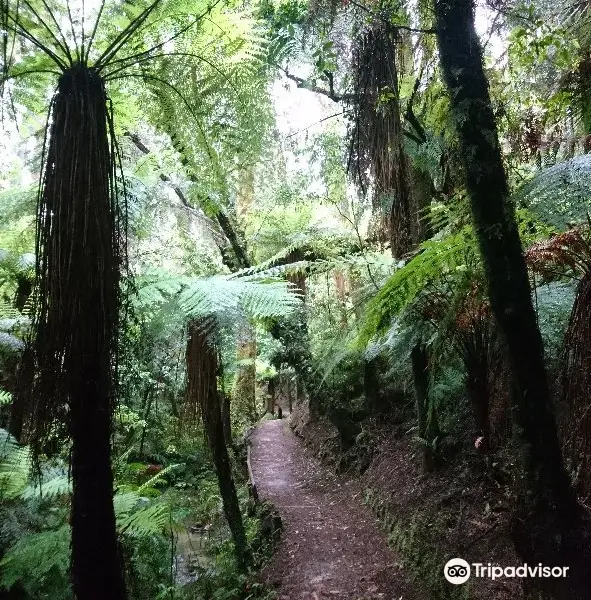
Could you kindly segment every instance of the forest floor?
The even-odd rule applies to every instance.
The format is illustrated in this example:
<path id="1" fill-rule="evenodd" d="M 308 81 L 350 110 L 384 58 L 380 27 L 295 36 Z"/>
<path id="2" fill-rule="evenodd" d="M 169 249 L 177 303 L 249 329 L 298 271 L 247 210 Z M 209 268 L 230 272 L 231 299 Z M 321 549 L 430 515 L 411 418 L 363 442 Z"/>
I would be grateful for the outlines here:
<path id="1" fill-rule="evenodd" d="M 327 598 L 353 600 L 422 600 L 426 597 L 412 580 L 403 567 L 399 558 L 388 546 L 385 535 L 367 507 L 362 504 L 362 489 L 357 480 L 335 475 L 322 464 L 290 429 L 287 420 L 270 420 L 259 425 L 251 435 L 251 458 L 253 474 L 260 498 L 271 502 L 280 513 L 284 527 L 277 549 L 269 564 L 262 571 L 262 579 L 277 589 L 279 600 L 321 600 Z"/>

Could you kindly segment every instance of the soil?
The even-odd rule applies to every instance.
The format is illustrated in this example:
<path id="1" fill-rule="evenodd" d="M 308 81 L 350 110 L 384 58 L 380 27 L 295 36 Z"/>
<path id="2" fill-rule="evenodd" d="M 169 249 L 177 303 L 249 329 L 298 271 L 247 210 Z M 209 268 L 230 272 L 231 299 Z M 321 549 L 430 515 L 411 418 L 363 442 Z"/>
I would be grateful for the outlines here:
<path id="1" fill-rule="evenodd" d="M 428 597 L 411 578 L 402 565 L 400 559 L 387 544 L 384 533 L 370 511 L 362 502 L 363 491 L 358 480 L 335 475 L 323 465 L 291 430 L 286 419 L 263 422 L 252 434 L 251 462 L 255 482 L 260 498 L 271 502 L 280 513 L 283 524 L 283 531 L 275 555 L 261 573 L 263 580 L 276 588 L 278 600 L 320 600 L 324 598 L 354 600 L 426 600 Z"/>

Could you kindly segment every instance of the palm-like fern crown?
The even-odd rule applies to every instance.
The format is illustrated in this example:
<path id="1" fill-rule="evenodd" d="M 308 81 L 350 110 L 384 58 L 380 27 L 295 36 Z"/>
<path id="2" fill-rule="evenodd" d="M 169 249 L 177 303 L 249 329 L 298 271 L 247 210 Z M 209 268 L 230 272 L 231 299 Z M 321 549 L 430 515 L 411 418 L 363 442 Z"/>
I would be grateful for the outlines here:
<path id="1" fill-rule="evenodd" d="M 200 186 L 215 193 L 228 180 L 227 171 L 251 162 L 260 148 L 269 123 L 264 62 L 265 41 L 258 31 L 250 9 L 219 0 L 153 0 L 144 10 L 132 4 L 103 1 L 90 7 L 83 2 L 67 2 L 66 6 L 58 7 L 43 0 L 27 0 L 23 3 L 7 1 L 0 4 L 0 27 L 9 33 L 3 37 L 0 85 L 24 105 L 44 113 L 38 99 L 46 98 L 57 76 L 78 64 L 91 69 L 106 82 L 115 107 L 128 122 L 138 115 L 138 109 L 152 116 L 159 127 L 172 137 L 183 159 L 196 175 L 207 177 Z M 134 102 L 125 101 L 129 94 L 133 94 Z"/>
<path id="2" fill-rule="evenodd" d="M 301 305 L 301 299 L 293 285 L 280 279 L 267 276 L 263 277 L 257 275 L 245 276 L 216 276 L 208 278 L 192 278 L 185 276 L 175 276 L 159 272 L 143 275 L 138 280 L 138 302 L 145 306 L 160 306 L 179 314 L 185 322 L 197 320 L 210 325 L 212 334 L 215 338 L 223 331 L 233 331 L 242 323 L 248 319 L 263 321 L 287 316 Z"/>

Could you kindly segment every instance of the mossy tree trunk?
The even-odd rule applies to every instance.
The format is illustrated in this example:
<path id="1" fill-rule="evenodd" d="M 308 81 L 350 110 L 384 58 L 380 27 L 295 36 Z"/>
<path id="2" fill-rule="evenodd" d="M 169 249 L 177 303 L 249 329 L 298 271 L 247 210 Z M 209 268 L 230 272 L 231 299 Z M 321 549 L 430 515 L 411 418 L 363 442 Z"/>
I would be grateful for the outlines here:
<path id="1" fill-rule="evenodd" d="M 526 490 L 521 518 L 515 522 L 514 538 L 519 554 L 528 561 L 550 564 L 571 564 L 571 577 L 564 581 L 557 579 L 542 582 L 556 598 L 583 598 L 591 588 L 587 532 L 580 530 L 580 511 L 562 460 L 544 360 L 543 345 L 531 298 L 531 291 L 514 212 L 510 197 L 487 80 L 484 72 L 482 50 L 474 25 L 473 3 L 469 0 L 436 0 L 436 25 L 442 71 L 450 96 L 451 106 L 458 135 L 474 222 L 487 279 L 491 307 L 507 347 L 514 380 L 514 414 L 519 430 L 524 461 Z"/>
<path id="2" fill-rule="evenodd" d="M 235 403 L 238 409 L 246 418 L 251 423 L 255 423 L 258 417 L 256 403 L 256 362 L 257 349 L 254 331 L 249 325 L 240 332 L 237 355 L 238 365 L 234 387 L 234 397 Z"/>
<path id="3" fill-rule="evenodd" d="M 476 231 L 487 277 L 491 306 L 500 328 L 506 339 L 517 387 L 515 398 L 516 416 L 522 432 L 531 501 L 536 505 L 562 510 L 568 515 L 575 508 L 574 496 L 563 467 L 543 357 L 543 346 L 531 298 L 531 290 L 505 174 L 495 119 L 489 95 L 488 82 L 484 73 L 482 51 L 474 26 L 473 6 L 470 0 L 438 0 L 436 4 L 437 28 L 442 70 L 448 87 L 466 173 L 466 179 Z"/>
<path id="4" fill-rule="evenodd" d="M 399 92 L 399 45 L 401 41 L 396 30 L 388 24 L 388 19 L 376 19 L 363 29 L 354 41 L 352 57 L 355 92 L 352 109 L 354 123 L 350 143 L 349 171 L 364 195 L 372 187 L 373 219 L 378 240 L 383 242 L 388 236 L 393 256 L 400 257 L 411 249 L 412 242 L 410 205 L 411 201 L 408 180 L 408 158 L 404 150 L 402 119 Z M 371 173 L 371 182 L 367 173 Z"/>

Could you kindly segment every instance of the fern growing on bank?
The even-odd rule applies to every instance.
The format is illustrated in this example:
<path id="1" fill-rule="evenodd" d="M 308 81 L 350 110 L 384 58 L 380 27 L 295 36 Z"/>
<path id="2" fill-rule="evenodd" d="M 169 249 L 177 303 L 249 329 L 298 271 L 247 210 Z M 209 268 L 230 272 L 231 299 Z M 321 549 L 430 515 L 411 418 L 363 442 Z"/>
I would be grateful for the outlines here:
<path id="1" fill-rule="evenodd" d="M 29 477 L 30 465 L 30 453 L 28 448 L 20 446 L 17 442 L 7 431 L 0 429 L 0 502 L 17 498 L 21 495 L 25 488 Z M 6 392 L 2 392 L 4 399 L 6 396 Z"/>

